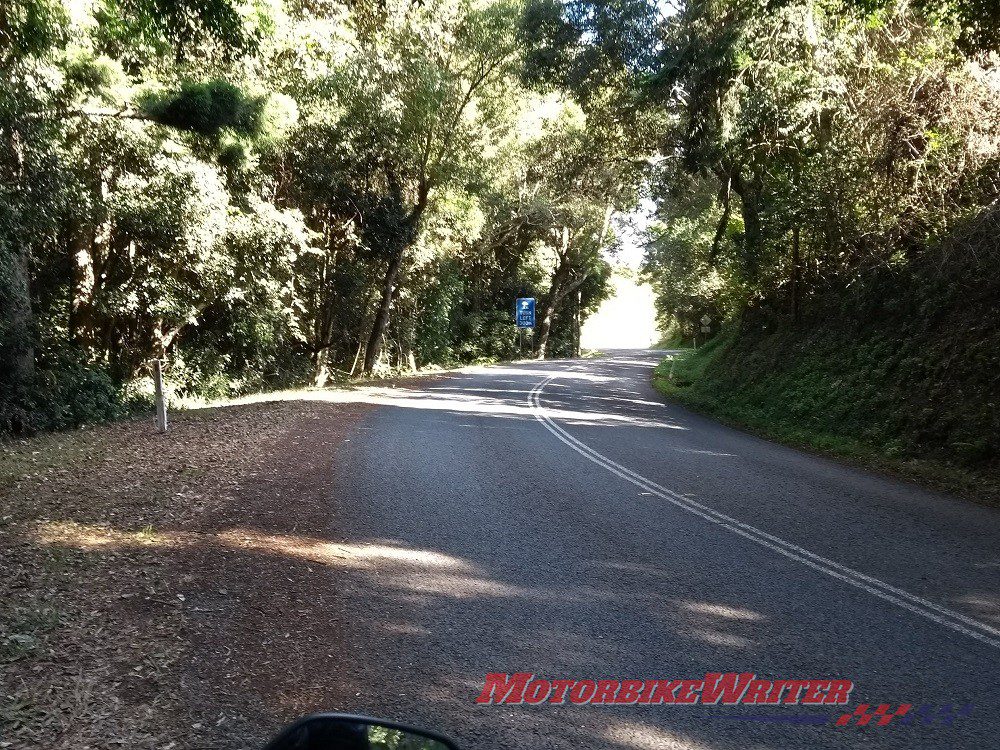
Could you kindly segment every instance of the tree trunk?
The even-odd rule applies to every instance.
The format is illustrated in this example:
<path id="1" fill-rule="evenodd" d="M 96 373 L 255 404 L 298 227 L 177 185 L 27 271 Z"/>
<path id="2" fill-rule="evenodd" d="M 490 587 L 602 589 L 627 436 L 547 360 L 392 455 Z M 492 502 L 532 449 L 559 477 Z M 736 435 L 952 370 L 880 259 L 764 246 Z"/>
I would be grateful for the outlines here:
<path id="1" fill-rule="evenodd" d="M 93 349 L 98 343 L 97 327 L 101 324 L 97 310 L 96 301 L 101 293 L 101 281 L 102 271 L 112 259 L 112 225 L 106 214 L 99 222 L 92 216 L 75 221 L 71 229 L 70 242 L 71 285 L 70 334 L 73 341 L 87 353 L 88 358 L 94 355 Z M 103 156 L 95 151 L 89 158 L 90 177 L 88 185 L 95 206 L 106 206 L 117 179 L 113 172 L 101 169 L 99 165 Z M 135 249 L 131 243 L 128 250 Z"/>
<path id="2" fill-rule="evenodd" d="M 30 282 L 29 259 L 27 249 L 22 247 L 11 258 L 11 263 L 6 314 L 9 326 L 9 339 L 7 343 L 10 359 L 9 363 L 12 385 L 18 390 L 30 386 L 34 379 L 35 369 L 34 354 L 34 321 L 30 293 Z"/>
<path id="3" fill-rule="evenodd" d="M 744 188 L 741 198 L 741 211 L 744 222 L 745 246 L 748 253 L 754 260 L 755 264 L 759 262 L 759 253 L 762 242 L 762 230 L 759 209 L 758 193 L 755 188 L 749 186 Z"/>
<path id="4" fill-rule="evenodd" d="M 574 321 L 574 347 L 573 356 L 578 359 L 581 355 L 581 336 L 582 322 L 581 318 L 582 296 L 582 292 L 578 289 L 576 293 L 576 299 Z"/>
<path id="5" fill-rule="evenodd" d="M 0 300 L 5 308 L 2 313 L 7 320 L 7 341 L 0 340 L 0 346 L 7 349 L 8 362 L 2 363 L 9 371 L 11 385 L 16 393 L 30 387 L 34 380 L 35 372 L 35 321 L 31 302 L 29 249 L 25 243 L 20 243 L 11 255 L 7 288 L 0 287 Z M 23 176 L 24 162 L 23 142 L 17 129 L 10 129 L 7 135 L 7 145 L 13 158 L 12 175 L 4 177 L 17 184 Z"/>
<path id="6" fill-rule="evenodd" d="M 547 297 L 538 331 L 537 348 L 535 354 L 536 359 L 542 360 L 546 358 L 548 342 L 555 310 L 563 294 L 562 290 L 569 273 L 569 266 L 568 255 L 570 236 L 568 227 L 562 227 L 562 240 L 558 263 L 553 275 L 550 291 Z"/>
<path id="7" fill-rule="evenodd" d="M 314 375 L 313 382 L 315 387 L 321 388 L 325 386 L 329 379 L 329 363 L 330 347 L 323 347 L 314 354 Z"/>
<path id="8" fill-rule="evenodd" d="M 538 348 L 536 352 L 536 359 L 545 359 L 547 352 L 547 347 L 555 311 L 562 300 L 568 295 L 580 287 L 589 277 L 589 273 L 585 273 L 568 284 L 564 284 L 566 277 L 558 283 L 558 293 L 554 295 L 550 293 L 550 297 L 545 306 L 545 314 L 542 320 L 542 324 L 539 328 L 539 335 Z"/>
<path id="9" fill-rule="evenodd" d="M 353 361 L 349 376 L 353 378 L 357 369 L 358 363 L 360 359 L 364 346 L 365 342 L 363 337 L 359 337 L 359 341 L 355 357 Z"/>
<path id="10" fill-rule="evenodd" d="M 422 179 L 418 192 L 417 202 L 402 223 L 396 247 L 382 285 L 380 301 L 369 339 L 366 346 L 363 371 L 367 375 L 371 374 L 381 351 L 382 341 L 389 322 L 389 316 L 397 279 L 406 252 L 416 239 L 422 215 L 428 205 L 430 184 Z"/>
<path id="11" fill-rule="evenodd" d="M 761 185 L 759 177 L 753 176 L 748 179 L 744 177 L 739 168 L 727 172 L 733 190 L 741 198 L 741 213 L 744 223 L 744 243 L 747 255 L 750 260 L 754 275 L 758 272 L 763 235 L 760 213 L 760 205 Z"/>
<path id="12" fill-rule="evenodd" d="M 414 305 L 408 318 L 408 335 L 406 347 L 406 359 L 408 368 L 412 373 L 418 370 L 415 352 L 416 338 L 417 338 L 416 329 L 417 325 L 416 320 L 417 313 Z"/>
<path id="13" fill-rule="evenodd" d="M 401 266 L 408 242 L 398 247 L 391 260 L 382 284 L 380 302 L 365 351 L 363 370 L 364 374 L 371 374 L 381 351 L 383 337 L 388 326 L 390 310 L 395 285 Z"/>
<path id="14" fill-rule="evenodd" d="M 71 280 L 70 337 L 76 343 L 86 349 L 93 345 L 93 331 L 94 321 L 93 298 L 95 282 L 95 275 L 90 232 L 78 225 L 73 231 L 70 247 L 71 256 L 70 260 L 72 271 Z"/>
<path id="15" fill-rule="evenodd" d="M 708 264 L 710 268 L 715 268 L 717 263 L 723 239 L 724 239 L 729 226 L 731 214 L 731 200 L 732 178 L 725 179 L 725 186 L 720 194 L 720 199 L 723 209 L 713 240 L 709 254 Z"/>
<path id="16" fill-rule="evenodd" d="M 552 320 L 554 315 L 556 304 L 556 297 L 550 292 L 549 298 L 544 309 L 544 313 L 539 326 L 537 347 L 535 358 L 539 360 L 544 360 L 546 356 L 549 337 L 551 332 Z"/>

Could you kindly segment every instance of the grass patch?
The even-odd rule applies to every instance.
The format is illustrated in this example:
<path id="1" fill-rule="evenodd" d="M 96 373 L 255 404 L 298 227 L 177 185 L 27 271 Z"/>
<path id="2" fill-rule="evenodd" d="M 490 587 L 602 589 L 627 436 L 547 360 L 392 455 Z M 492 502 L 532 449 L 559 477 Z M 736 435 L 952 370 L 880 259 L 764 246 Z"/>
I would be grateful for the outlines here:
<path id="1" fill-rule="evenodd" d="M 934 424 L 936 413 L 927 400 L 912 399 L 913 372 L 924 369 L 926 363 L 890 357 L 877 340 L 849 341 L 833 336 L 795 341 L 793 335 L 752 338 L 726 332 L 696 350 L 687 350 L 663 360 L 654 372 L 654 386 L 668 398 L 731 425 L 792 446 L 830 455 L 993 505 L 1000 505 L 1000 478 L 993 461 L 983 459 L 985 436 L 976 434 L 977 415 L 958 420 L 965 434 Z M 976 409 L 976 404 L 966 404 L 966 411 Z"/>

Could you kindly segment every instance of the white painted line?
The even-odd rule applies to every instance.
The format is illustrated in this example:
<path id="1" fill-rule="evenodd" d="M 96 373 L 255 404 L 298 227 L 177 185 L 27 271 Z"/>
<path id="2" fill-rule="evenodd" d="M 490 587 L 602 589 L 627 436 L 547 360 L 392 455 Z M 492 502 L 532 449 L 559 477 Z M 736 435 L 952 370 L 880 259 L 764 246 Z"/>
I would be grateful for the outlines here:
<path id="1" fill-rule="evenodd" d="M 893 604 L 1000 650 L 1000 630 L 984 623 L 900 589 L 885 582 L 828 559 L 672 491 L 615 462 L 571 435 L 550 418 L 541 403 L 541 394 L 547 384 L 558 377 L 558 373 L 540 381 L 528 395 L 529 406 L 536 419 L 561 441 L 586 458 L 617 476 L 707 521 L 831 577 L 847 583 Z"/>

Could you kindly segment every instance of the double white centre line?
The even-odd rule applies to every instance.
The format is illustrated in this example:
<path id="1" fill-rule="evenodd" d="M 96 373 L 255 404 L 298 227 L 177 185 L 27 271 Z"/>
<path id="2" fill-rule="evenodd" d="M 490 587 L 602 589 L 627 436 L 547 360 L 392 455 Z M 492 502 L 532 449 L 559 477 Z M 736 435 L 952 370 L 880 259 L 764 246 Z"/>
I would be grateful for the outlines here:
<path id="1" fill-rule="evenodd" d="M 551 418 L 541 403 L 541 394 L 547 384 L 559 376 L 553 375 L 539 382 L 530 393 L 528 399 L 530 408 L 535 418 L 558 439 L 589 460 L 617 476 L 724 530 L 738 535 L 794 561 L 863 590 L 881 599 L 1000 650 L 1000 630 L 984 623 L 905 591 L 880 580 L 821 556 L 672 491 L 615 462 L 571 435 Z"/>

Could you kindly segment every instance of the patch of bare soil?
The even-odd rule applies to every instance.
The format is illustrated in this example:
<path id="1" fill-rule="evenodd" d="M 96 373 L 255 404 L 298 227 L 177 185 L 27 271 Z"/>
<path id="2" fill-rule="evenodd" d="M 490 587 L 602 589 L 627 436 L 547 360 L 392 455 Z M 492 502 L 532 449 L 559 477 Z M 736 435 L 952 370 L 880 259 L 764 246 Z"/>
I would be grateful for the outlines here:
<path id="1" fill-rule="evenodd" d="M 342 556 L 329 541 L 336 505 L 330 489 L 337 470 L 336 450 L 368 408 L 365 404 L 291 400 L 182 413 L 173 420 L 169 434 L 159 436 L 147 422 L 129 422 L 0 446 L 0 748 L 33 749 L 139 748 L 175 749 L 260 747 L 269 732 L 297 714 L 319 706 L 301 687 L 336 673 L 337 626 L 333 617 L 334 565 Z"/>

